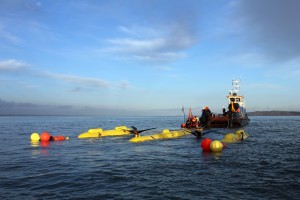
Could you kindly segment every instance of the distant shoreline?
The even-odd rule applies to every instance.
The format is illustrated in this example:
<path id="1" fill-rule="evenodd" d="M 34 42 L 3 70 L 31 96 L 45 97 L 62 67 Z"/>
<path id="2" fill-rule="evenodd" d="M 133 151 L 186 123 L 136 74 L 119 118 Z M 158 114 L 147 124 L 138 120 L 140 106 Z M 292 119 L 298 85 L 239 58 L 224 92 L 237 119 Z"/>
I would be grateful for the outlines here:
<path id="1" fill-rule="evenodd" d="M 256 111 L 252 112 L 247 112 L 248 116 L 300 116 L 300 112 L 296 111 Z"/>
<path id="2" fill-rule="evenodd" d="M 89 117 L 90 116 L 109 117 L 182 117 L 178 115 L 144 115 L 146 116 L 138 115 L 122 115 L 118 116 L 114 115 L 53 115 L 55 114 L 49 115 L 46 114 L 42 115 L 38 115 L 31 114 L 33 115 L 11 114 L 0 114 L 0 116 L 33 116 L 31 117 L 38 116 L 54 116 L 52 117 L 59 116 L 76 116 L 80 117 L 85 116 Z M 300 116 L 300 111 L 255 111 L 253 112 L 247 112 L 248 116 Z"/>

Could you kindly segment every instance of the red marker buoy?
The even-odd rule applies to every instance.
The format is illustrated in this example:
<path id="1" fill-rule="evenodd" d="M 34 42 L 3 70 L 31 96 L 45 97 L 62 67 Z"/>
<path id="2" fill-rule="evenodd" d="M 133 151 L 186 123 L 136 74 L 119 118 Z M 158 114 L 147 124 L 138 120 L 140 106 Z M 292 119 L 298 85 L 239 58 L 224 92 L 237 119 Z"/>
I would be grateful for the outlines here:
<path id="1" fill-rule="evenodd" d="M 211 151 L 210 146 L 210 145 L 212 141 L 211 139 L 207 138 L 203 139 L 201 142 L 201 146 L 203 150 L 204 151 L 208 151 L 206 152 Z"/>
<path id="2" fill-rule="evenodd" d="M 43 141 L 49 141 L 51 137 L 49 133 L 47 132 L 43 132 L 40 136 L 40 140 Z"/>

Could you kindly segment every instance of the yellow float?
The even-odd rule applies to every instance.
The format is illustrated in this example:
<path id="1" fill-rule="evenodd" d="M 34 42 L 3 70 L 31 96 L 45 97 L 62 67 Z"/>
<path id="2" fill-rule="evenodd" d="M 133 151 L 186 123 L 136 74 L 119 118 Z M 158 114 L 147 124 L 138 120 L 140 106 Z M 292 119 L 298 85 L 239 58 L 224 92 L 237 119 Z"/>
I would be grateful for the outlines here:
<path id="1" fill-rule="evenodd" d="M 118 126 L 114 128 L 116 129 L 108 130 L 104 130 L 100 128 L 89 129 L 87 132 L 82 133 L 77 137 L 80 138 L 96 138 L 108 136 L 118 136 L 127 135 L 132 133 L 132 129 L 129 128 L 125 126 Z"/>
<path id="2" fill-rule="evenodd" d="M 231 143 L 244 140 L 248 138 L 249 137 L 248 133 L 247 133 L 243 130 L 239 130 L 234 133 L 230 133 L 226 134 L 222 140 L 220 141 L 226 143 Z"/>
<path id="3" fill-rule="evenodd" d="M 131 142 L 142 142 L 151 140 L 164 139 L 177 138 L 186 135 L 191 134 L 191 131 L 187 129 L 171 130 L 165 129 L 160 133 L 149 135 L 141 136 L 137 135 L 137 136 L 129 140 Z"/>

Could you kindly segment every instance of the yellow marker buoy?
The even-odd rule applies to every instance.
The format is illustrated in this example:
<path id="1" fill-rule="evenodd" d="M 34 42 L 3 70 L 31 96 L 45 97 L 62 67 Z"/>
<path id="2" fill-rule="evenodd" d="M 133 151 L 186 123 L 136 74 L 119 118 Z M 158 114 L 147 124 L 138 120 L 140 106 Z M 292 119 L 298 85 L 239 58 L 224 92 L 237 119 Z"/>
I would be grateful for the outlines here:
<path id="1" fill-rule="evenodd" d="M 217 140 L 215 140 L 211 142 L 210 147 L 211 151 L 214 152 L 221 152 L 223 148 L 223 144 L 219 141 Z"/>
<path id="2" fill-rule="evenodd" d="M 40 139 L 40 137 L 38 133 L 32 133 L 30 139 L 31 137 L 31 141 L 39 141 Z"/>

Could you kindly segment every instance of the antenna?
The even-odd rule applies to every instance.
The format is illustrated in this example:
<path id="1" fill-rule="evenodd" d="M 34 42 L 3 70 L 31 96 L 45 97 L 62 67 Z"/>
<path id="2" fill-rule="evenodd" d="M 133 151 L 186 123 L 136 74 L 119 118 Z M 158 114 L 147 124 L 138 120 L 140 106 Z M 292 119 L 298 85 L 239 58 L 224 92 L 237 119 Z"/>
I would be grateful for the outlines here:
<path id="1" fill-rule="evenodd" d="M 232 80 L 232 90 L 234 93 L 238 93 L 239 91 L 240 83 L 239 85 L 240 80 Z"/>

